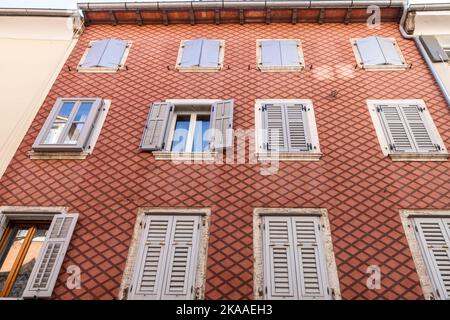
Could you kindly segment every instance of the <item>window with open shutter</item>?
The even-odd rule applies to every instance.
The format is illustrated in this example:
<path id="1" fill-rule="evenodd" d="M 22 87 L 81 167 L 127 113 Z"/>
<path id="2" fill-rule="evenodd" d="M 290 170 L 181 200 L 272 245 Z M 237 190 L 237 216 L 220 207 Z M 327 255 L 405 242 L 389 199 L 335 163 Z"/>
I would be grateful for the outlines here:
<path id="1" fill-rule="evenodd" d="M 424 115 L 424 108 L 418 105 L 412 104 L 378 104 L 377 111 L 391 152 L 411 152 L 422 153 L 439 151 L 441 148 L 438 143 L 431 126 L 428 122 Z"/>
<path id="2" fill-rule="evenodd" d="M 390 38 L 386 38 L 374 36 L 358 39 L 354 41 L 361 65 L 365 68 L 369 67 L 399 67 L 404 68 L 406 65 L 402 55 L 395 40 Z"/>
<path id="3" fill-rule="evenodd" d="M 128 46 L 128 42 L 123 40 L 113 39 L 103 39 L 105 40 L 94 41 L 88 50 L 86 55 L 80 65 L 81 68 L 108 68 L 117 69 L 122 66 L 123 60 L 126 50 Z"/>
<path id="4" fill-rule="evenodd" d="M 435 291 L 436 298 L 441 299 L 450 299 L 450 218 L 436 218 L 413 218 L 416 233 L 420 248 Z"/>
<path id="5" fill-rule="evenodd" d="M 184 69 L 200 68 L 213 69 L 219 69 L 222 64 L 221 50 L 223 49 L 223 41 L 219 40 L 201 39 L 197 39 L 193 40 L 189 40 L 183 41 L 181 46 L 180 55 L 178 59 L 177 68 L 181 70 Z"/>
<path id="6" fill-rule="evenodd" d="M 164 102 L 156 102 L 151 105 L 149 112 L 147 121 L 141 142 L 141 150 L 161 150 L 164 148 L 167 131 L 174 109 L 174 105 L 172 103 Z"/>
<path id="7" fill-rule="evenodd" d="M 211 110 L 211 128 L 212 130 L 211 145 L 214 150 L 230 148 L 233 146 L 233 122 L 234 104 L 234 100 L 224 100 L 213 103 Z"/>
<path id="8" fill-rule="evenodd" d="M 272 40 L 259 40 L 259 65 L 262 70 L 266 68 L 271 69 L 283 68 L 296 70 L 300 69 L 303 65 L 303 58 L 300 53 L 300 40 L 278 40 L 274 39 Z"/>
<path id="9" fill-rule="evenodd" d="M 132 282 L 129 292 L 129 299 L 194 299 L 194 284 L 199 245 L 200 216 L 156 216 L 150 215 L 145 217 L 145 227 L 142 236 Z"/>
<path id="10" fill-rule="evenodd" d="M 269 104 L 262 104 L 261 110 L 262 114 L 262 129 L 265 130 L 265 138 L 263 142 L 263 148 L 269 151 L 290 152 L 295 152 L 308 151 L 312 148 L 311 143 L 310 132 L 308 124 L 308 108 L 303 104 L 289 103 Z"/>
<path id="11" fill-rule="evenodd" d="M 27 283 L 23 296 L 25 298 L 50 298 L 66 253 L 78 218 L 78 214 L 57 214 L 53 219 L 49 229 L 46 235 L 44 243 Z"/>
<path id="12" fill-rule="evenodd" d="M 328 281 L 322 237 L 319 228 L 319 217 L 285 217 L 268 216 L 263 218 L 263 231 L 264 279 L 267 299 L 329 299 L 328 286 Z"/>

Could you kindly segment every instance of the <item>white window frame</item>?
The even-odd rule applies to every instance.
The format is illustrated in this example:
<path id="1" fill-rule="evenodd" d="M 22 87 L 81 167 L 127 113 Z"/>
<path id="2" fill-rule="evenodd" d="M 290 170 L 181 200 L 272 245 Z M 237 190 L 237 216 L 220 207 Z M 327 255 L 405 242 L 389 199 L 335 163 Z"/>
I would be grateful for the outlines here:
<path id="1" fill-rule="evenodd" d="M 300 39 L 256 39 L 256 61 L 258 69 L 263 72 L 297 72 L 303 70 L 305 67 L 304 55 L 303 53 L 302 44 Z M 262 51 L 261 42 L 263 41 L 297 41 L 298 51 L 297 49 L 300 64 L 297 66 L 264 66 L 262 63 Z"/>
<path id="2" fill-rule="evenodd" d="M 77 67 L 77 71 L 81 73 L 115 73 L 119 71 L 119 70 L 123 70 L 127 69 L 126 65 L 125 64 L 129 54 L 132 45 L 132 41 L 130 40 L 123 40 L 127 42 L 127 46 L 120 62 L 120 67 L 118 68 L 102 67 L 84 67 L 82 66 L 85 61 L 86 58 L 91 47 L 96 41 L 101 41 L 99 40 L 92 40 L 94 41 L 90 41 L 88 46 L 85 50 L 83 54 Z"/>
<path id="3" fill-rule="evenodd" d="M 209 235 L 211 212 L 211 208 L 140 208 L 138 211 L 127 259 L 120 287 L 118 298 L 120 300 L 126 300 L 128 295 L 128 291 L 133 279 L 133 275 L 139 253 L 139 243 L 143 233 L 143 228 L 145 217 L 148 215 L 169 215 L 178 216 L 186 215 L 188 216 L 197 215 L 201 216 L 201 224 L 199 238 L 199 248 L 194 282 L 195 300 L 200 300 L 204 299 L 205 293 L 208 251 Z"/>
<path id="4" fill-rule="evenodd" d="M 403 63 L 402 65 L 373 65 L 363 64 L 360 54 L 357 47 L 356 42 L 365 38 L 351 38 L 350 40 L 351 46 L 355 56 L 356 61 L 358 68 L 370 71 L 394 71 L 405 70 L 409 67 L 395 38 L 390 37 L 386 38 L 393 42 L 397 52 Z"/>
<path id="5" fill-rule="evenodd" d="M 180 72 L 216 72 L 222 70 L 224 66 L 225 40 L 213 39 L 206 39 L 209 40 L 219 41 L 220 45 L 219 52 L 219 65 L 216 67 L 208 67 L 196 66 L 184 67 L 180 66 L 181 61 L 183 54 L 184 44 L 189 41 L 194 40 L 192 39 L 188 39 L 186 40 L 181 40 L 177 56 L 176 64 L 175 65 L 175 69 L 179 71 Z"/>
<path id="6" fill-rule="evenodd" d="M 394 161 L 446 161 L 449 157 L 444 143 L 425 104 L 424 100 L 419 99 L 391 100 L 375 100 L 370 99 L 366 100 L 368 109 L 371 117 L 380 146 L 382 152 L 384 156 L 389 156 Z M 389 144 L 380 119 L 377 113 L 376 106 L 380 104 L 416 104 L 424 109 L 424 117 L 428 126 L 432 130 L 431 134 L 435 137 L 439 144 L 443 148 L 441 151 L 424 153 L 414 152 L 396 153 L 390 152 Z"/>
<path id="7" fill-rule="evenodd" d="M 99 137 L 112 103 L 110 99 L 103 99 L 101 107 L 99 111 L 95 122 L 87 141 L 86 145 L 88 146 L 84 151 L 80 152 L 55 151 L 49 152 L 45 152 L 35 151 L 31 150 L 28 154 L 31 160 L 81 160 L 86 159 L 89 155 L 93 153 L 94 149 Z"/>
<path id="8" fill-rule="evenodd" d="M 262 218 L 265 216 L 286 216 L 290 217 L 297 216 L 313 216 L 320 217 L 320 221 L 326 264 L 328 279 L 328 284 L 331 291 L 331 296 L 333 300 L 341 300 L 341 294 L 338 274 L 333 247 L 330 227 L 327 210 L 323 208 L 255 208 L 253 211 L 253 238 L 254 272 L 253 276 L 254 284 L 254 300 L 260 300 L 265 298 L 264 277 L 263 239 Z"/>
<path id="9" fill-rule="evenodd" d="M 446 218 L 450 218 L 450 209 L 435 210 L 423 209 L 400 209 L 400 216 L 405 233 L 412 255 L 423 293 L 426 300 L 432 300 L 437 299 L 433 283 L 430 275 L 426 266 L 426 263 L 421 251 L 419 242 L 416 236 L 415 229 L 414 231 L 415 226 L 413 222 L 413 218 L 429 218 L 433 217 Z"/>
<path id="10" fill-rule="evenodd" d="M 257 159 L 261 161 L 271 160 L 290 161 L 319 161 L 323 154 L 321 152 L 314 110 L 312 100 L 308 99 L 257 99 L 255 102 L 255 147 Z M 262 136 L 263 132 L 262 127 L 262 121 L 260 109 L 262 105 L 268 103 L 281 103 L 304 104 L 311 109 L 308 118 L 308 127 L 310 130 L 311 143 L 316 146 L 316 149 L 310 151 L 294 152 L 278 152 L 276 151 L 268 152 L 262 148 Z"/>

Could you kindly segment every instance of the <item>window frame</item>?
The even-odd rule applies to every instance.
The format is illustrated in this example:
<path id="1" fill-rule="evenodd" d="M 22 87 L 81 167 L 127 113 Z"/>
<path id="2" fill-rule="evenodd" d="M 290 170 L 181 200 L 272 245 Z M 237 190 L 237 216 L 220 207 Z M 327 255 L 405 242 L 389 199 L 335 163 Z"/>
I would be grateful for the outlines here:
<path id="1" fill-rule="evenodd" d="M 314 109 L 312 100 L 308 99 L 257 99 L 255 102 L 255 151 L 257 159 L 261 161 L 271 160 L 292 161 L 318 161 L 323 155 L 321 151 Z M 315 146 L 315 149 L 310 151 L 297 151 L 281 152 L 273 151 L 267 152 L 262 147 L 263 135 L 263 121 L 260 109 L 263 104 L 272 104 L 270 103 L 287 104 L 305 104 L 310 110 L 307 119 L 308 123 L 307 127 L 309 131 L 310 143 Z"/>
<path id="2" fill-rule="evenodd" d="M 357 47 L 356 42 L 366 38 L 351 38 L 350 41 L 351 45 L 356 61 L 357 67 L 364 70 L 373 71 L 398 71 L 407 69 L 410 66 L 406 62 L 406 60 L 400 48 L 396 39 L 392 37 L 381 37 L 392 41 L 397 52 L 400 58 L 403 63 L 402 65 L 368 65 L 364 64 L 361 57 Z"/>
<path id="3" fill-rule="evenodd" d="M 379 143 L 382 152 L 384 156 L 389 156 L 394 161 L 446 161 L 449 157 L 446 147 L 424 101 L 420 99 L 396 99 L 378 100 L 367 99 L 366 102 Z M 434 139 L 442 148 L 442 150 L 434 152 L 393 152 L 389 147 L 389 139 L 386 135 L 385 128 L 381 121 L 377 111 L 377 105 L 381 104 L 389 105 L 410 104 L 415 104 L 423 109 L 423 116 L 425 120 L 425 124 L 430 131 L 430 135 L 432 135 Z"/>
<path id="4" fill-rule="evenodd" d="M 125 50 L 121 60 L 118 68 L 104 67 L 84 67 L 82 66 L 88 54 L 90 49 L 95 42 L 107 39 L 100 39 L 98 40 L 93 40 L 89 42 L 88 46 L 85 50 L 77 66 L 77 71 L 80 73 L 115 73 L 121 70 L 127 70 L 126 62 L 132 45 L 132 40 L 121 40 L 127 42 L 127 46 Z"/>
<path id="5" fill-rule="evenodd" d="M 300 39 L 256 39 L 256 61 L 258 69 L 262 72 L 297 72 L 303 70 L 305 67 L 304 53 L 303 52 L 302 43 Z M 262 41 L 293 41 L 297 42 L 297 52 L 299 60 L 299 66 L 280 65 L 276 66 L 264 66 L 262 63 Z"/>
<path id="6" fill-rule="evenodd" d="M 213 39 L 186 39 L 180 41 L 175 67 L 175 70 L 178 70 L 180 72 L 217 72 L 223 69 L 224 65 L 225 40 Z M 193 66 L 185 67 L 181 66 L 181 61 L 183 54 L 184 47 L 185 43 L 194 40 L 211 40 L 218 41 L 220 45 L 219 50 L 219 64 L 217 67 L 213 67 Z"/>

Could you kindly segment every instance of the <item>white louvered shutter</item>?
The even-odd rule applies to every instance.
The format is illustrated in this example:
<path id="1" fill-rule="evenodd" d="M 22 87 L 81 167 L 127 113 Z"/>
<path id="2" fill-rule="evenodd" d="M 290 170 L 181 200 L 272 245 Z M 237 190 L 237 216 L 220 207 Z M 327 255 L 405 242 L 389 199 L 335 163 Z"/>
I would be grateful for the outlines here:
<path id="1" fill-rule="evenodd" d="M 200 216 L 174 216 L 173 219 L 170 244 L 168 251 L 166 267 L 163 288 L 162 299 L 193 299 L 195 293 L 194 286 L 195 272 L 198 253 L 198 248 L 200 221 Z"/>
<path id="2" fill-rule="evenodd" d="M 167 129 L 174 111 L 174 106 L 172 103 L 162 102 L 154 102 L 150 108 L 148 117 L 141 142 L 141 149 L 153 151 L 154 150 L 162 150 L 164 147 Z"/>
<path id="3" fill-rule="evenodd" d="M 324 246 L 320 230 L 320 217 L 293 217 L 292 220 L 294 244 L 295 246 L 295 264 L 297 272 L 297 277 L 299 293 L 299 299 L 329 299 L 330 297 L 328 290 L 328 278 L 326 268 L 326 259 L 324 253 Z"/>
<path id="4" fill-rule="evenodd" d="M 213 103 L 211 110 L 211 130 L 212 128 L 211 147 L 214 149 L 222 149 L 231 148 L 233 145 L 233 122 L 234 104 L 234 100 L 224 100 L 217 102 Z"/>
<path id="5" fill-rule="evenodd" d="M 263 240 L 264 268 L 264 276 L 266 296 L 267 299 L 298 299 L 298 292 L 296 282 L 293 240 L 291 221 L 290 217 L 264 217 Z"/>
<path id="6" fill-rule="evenodd" d="M 266 145 L 262 147 L 269 151 L 288 151 L 288 144 L 285 115 L 284 108 L 284 104 L 263 104 L 262 109 L 263 128 L 265 131 L 265 143 Z"/>
<path id="7" fill-rule="evenodd" d="M 129 299 L 144 299 L 155 300 L 161 298 L 166 261 L 167 254 L 169 246 L 171 228 L 173 216 L 145 216 L 145 227 L 141 239 L 132 282 L 129 292 Z"/>
<path id="8" fill-rule="evenodd" d="M 1 240 L 3 235 L 6 229 L 7 225 L 7 219 L 6 215 L 0 213 L 0 242 Z"/>
<path id="9" fill-rule="evenodd" d="M 34 266 L 23 295 L 24 298 L 50 298 L 57 279 L 75 227 L 78 218 L 78 214 L 59 214 L 54 217 L 45 238 L 43 246 L 40 251 L 39 256 Z"/>
<path id="10" fill-rule="evenodd" d="M 415 218 L 414 221 L 417 236 L 423 256 L 435 290 L 438 299 L 450 299 L 450 252 L 449 248 L 450 244 L 450 219 L 434 218 Z"/>
<path id="11" fill-rule="evenodd" d="M 311 139 L 309 133 L 308 127 L 307 110 L 305 105 L 299 104 L 286 104 L 285 108 L 287 127 L 287 136 L 288 148 L 289 152 L 309 151 L 310 147 L 310 143 Z"/>
<path id="12" fill-rule="evenodd" d="M 417 151 L 420 152 L 431 152 L 436 151 L 436 145 L 432 131 L 424 117 L 423 110 L 420 106 L 416 105 L 400 105 L 401 110 L 403 114 L 411 135 Z"/>
<path id="13" fill-rule="evenodd" d="M 402 113 L 398 105 L 378 105 L 377 108 L 377 113 L 379 114 L 380 118 L 384 131 L 386 137 L 390 146 L 391 151 L 402 152 L 412 152 L 415 150 L 413 141 L 406 124 L 403 118 Z"/>

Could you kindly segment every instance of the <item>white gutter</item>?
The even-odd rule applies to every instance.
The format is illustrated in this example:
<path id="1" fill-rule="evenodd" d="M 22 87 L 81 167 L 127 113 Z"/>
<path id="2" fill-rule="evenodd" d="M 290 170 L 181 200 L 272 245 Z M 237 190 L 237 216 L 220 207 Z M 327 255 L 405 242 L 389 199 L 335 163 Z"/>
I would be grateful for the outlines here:
<path id="1" fill-rule="evenodd" d="M 76 9 L 40 9 L 18 8 L 0 8 L 0 16 L 38 16 L 61 17 L 66 17 L 75 16 L 79 15 L 79 11 Z"/>
<path id="2" fill-rule="evenodd" d="M 402 36 L 406 39 L 413 39 L 421 54 L 432 74 L 443 95 L 446 102 L 450 108 L 450 94 L 447 88 L 441 79 L 434 65 L 419 38 L 419 35 L 409 35 L 404 29 L 404 24 L 408 11 L 414 6 L 409 6 L 409 4 L 405 1 L 403 5 L 403 11 L 401 19 L 399 25 L 399 29 Z M 433 6 L 433 11 L 442 10 L 450 10 L 450 4 L 430 4 L 426 6 Z M 424 4 L 419 6 L 425 6 Z"/>

